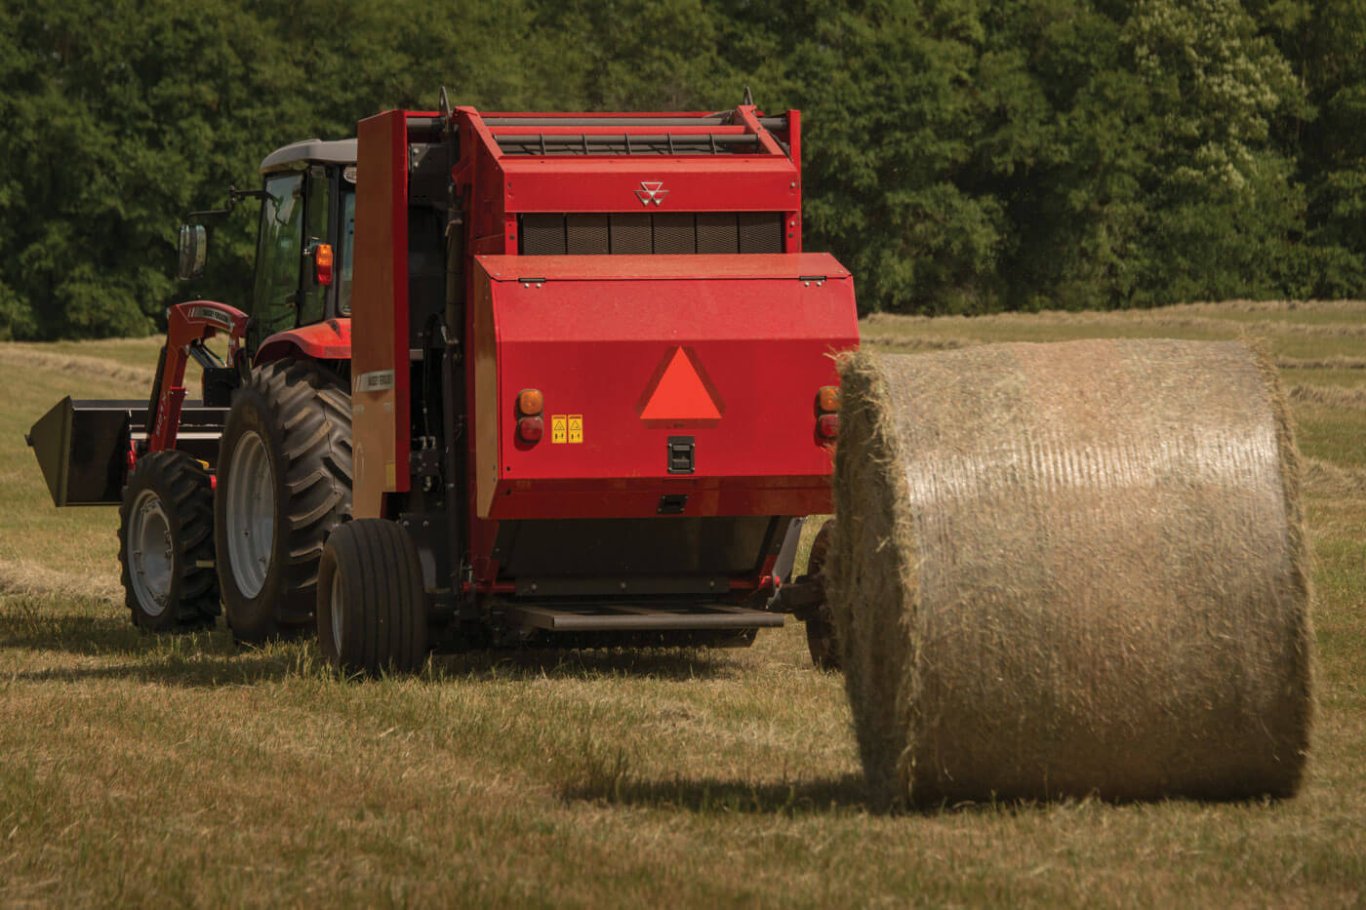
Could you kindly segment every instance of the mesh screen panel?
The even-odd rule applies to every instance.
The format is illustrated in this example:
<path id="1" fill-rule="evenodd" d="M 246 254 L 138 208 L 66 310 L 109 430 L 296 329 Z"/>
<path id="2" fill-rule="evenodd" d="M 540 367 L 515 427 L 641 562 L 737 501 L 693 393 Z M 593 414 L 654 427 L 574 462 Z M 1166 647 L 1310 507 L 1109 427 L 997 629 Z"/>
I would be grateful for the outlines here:
<path id="1" fill-rule="evenodd" d="M 695 223 L 693 215 L 685 213 L 678 214 L 670 213 L 652 215 L 654 226 L 654 253 L 696 253 Z"/>
<path id="2" fill-rule="evenodd" d="M 565 216 L 558 214 L 526 214 L 521 216 L 521 252 L 526 255 L 563 255 L 566 251 Z"/>
<path id="3" fill-rule="evenodd" d="M 739 253 L 779 253 L 783 251 L 783 230 L 782 215 L 775 213 L 740 213 L 738 217 L 739 237 Z"/>
<path id="4" fill-rule="evenodd" d="M 570 214 L 565 216 L 566 248 L 569 255 L 604 255 L 610 253 L 609 224 L 609 216 L 605 214 Z"/>
<path id="5" fill-rule="evenodd" d="M 652 226 L 651 215 L 643 213 L 636 214 L 615 214 L 610 217 L 610 236 L 611 254 L 649 254 L 653 252 Z"/>
<path id="6" fill-rule="evenodd" d="M 696 216 L 697 252 L 702 253 L 739 253 L 737 217 L 734 213 L 700 213 Z"/>
<path id="7" fill-rule="evenodd" d="M 521 253 L 527 255 L 674 254 L 709 253 L 779 253 L 783 251 L 783 216 L 778 213 L 657 213 L 578 214 L 521 214 Z"/>

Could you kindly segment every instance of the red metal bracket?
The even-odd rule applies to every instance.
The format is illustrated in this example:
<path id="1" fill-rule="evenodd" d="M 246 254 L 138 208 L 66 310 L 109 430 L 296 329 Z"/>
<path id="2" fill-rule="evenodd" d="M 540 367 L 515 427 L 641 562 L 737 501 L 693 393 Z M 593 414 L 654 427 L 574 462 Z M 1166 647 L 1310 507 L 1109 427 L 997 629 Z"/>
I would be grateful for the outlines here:
<path id="1" fill-rule="evenodd" d="M 180 420 L 181 409 L 186 393 L 183 381 L 191 344 L 209 339 L 221 332 L 228 336 L 228 364 L 235 364 L 247 329 L 248 315 L 234 307 L 220 302 L 205 300 L 197 300 L 173 305 L 168 312 L 167 338 L 152 395 L 148 425 L 147 452 L 175 449 Z"/>

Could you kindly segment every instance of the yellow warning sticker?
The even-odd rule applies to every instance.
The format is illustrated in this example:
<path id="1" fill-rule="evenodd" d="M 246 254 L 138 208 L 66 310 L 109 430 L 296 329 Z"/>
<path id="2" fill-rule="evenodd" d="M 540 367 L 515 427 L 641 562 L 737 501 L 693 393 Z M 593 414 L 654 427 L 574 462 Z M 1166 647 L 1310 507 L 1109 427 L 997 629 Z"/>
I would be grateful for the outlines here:
<path id="1" fill-rule="evenodd" d="M 551 416 L 551 440 L 552 444 L 565 444 L 568 440 L 568 425 L 569 419 L 567 415 L 560 414 Z"/>
<path id="2" fill-rule="evenodd" d="M 568 444 L 579 444 L 583 443 L 583 415 L 568 415 Z"/>

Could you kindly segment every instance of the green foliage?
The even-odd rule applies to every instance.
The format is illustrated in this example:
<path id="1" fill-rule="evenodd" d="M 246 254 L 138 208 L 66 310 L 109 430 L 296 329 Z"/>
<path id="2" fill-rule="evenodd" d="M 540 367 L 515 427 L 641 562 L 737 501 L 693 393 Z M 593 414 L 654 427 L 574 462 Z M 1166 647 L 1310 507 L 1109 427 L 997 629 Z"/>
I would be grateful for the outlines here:
<path id="1" fill-rule="evenodd" d="M 1143 306 L 1191 298 L 1361 295 L 1366 289 L 1366 155 L 1357 138 L 1366 128 L 1366 6 L 1308 0 L 722 0 L 507 0 L 389 0 L 385 4 L 217 0 L 188 5 L 161 0 L 0 0 L 0 338 L 86 337 L 151 331 L 169 302 L 195 292 L 243 303 L 254 258 L 254 204 L 213 226 L 209 275 L 194 289 L 173 282 L 175 226 L 186 211 L 221 206 L 228 185 L 254 186 L 260 158 L 290 140 L 351 135 L 357 119 L 388 107 L 432 108 L 443 83 L 455 102 L 490 109 L 724 109 L 749 85 L 767 110 L 803 109 L 807 247 L 832 250 L 859 275 L 864 308 L 927 312 Z"/>

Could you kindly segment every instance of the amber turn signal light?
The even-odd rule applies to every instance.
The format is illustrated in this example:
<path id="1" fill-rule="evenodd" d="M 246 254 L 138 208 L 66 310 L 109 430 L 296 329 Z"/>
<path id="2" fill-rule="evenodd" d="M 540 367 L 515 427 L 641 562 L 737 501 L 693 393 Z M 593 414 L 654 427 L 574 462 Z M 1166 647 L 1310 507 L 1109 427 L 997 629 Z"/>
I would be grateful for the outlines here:
<path id="1" fill-rule="evenodd" d="M 542 418 L 538 416 L 532 417 L 522 417 L 517 422 L 517 434 L 519 439 L 526 443 L 536 443 L 542 438 L 544 430 L 544 423 Z"/>
<path id="2" fill-rule="evenodd" d="M 517 395 L 517 409 L 519 414 L 526 417 L 533 417 L 538 416 L 543 412 L 544 404 L 542 391 L 535 389 L 523 389 Z"/>
<path id="3" fill-rule="evenodd" d="M 315 283 L 321 286 L 330 286 L 333 282 L 334 251 L 330 244 L 318 243 L 313 247 L 313 257 L 315 269 Z"/>
<path id="4" fill-rule="evenodd" d="M 817 408 L 820 413 L 833 413 L 838 411 L 840 406 L 840 390 L 838 386 L 827 386 L 819 388 L 817 399 Z"/>

